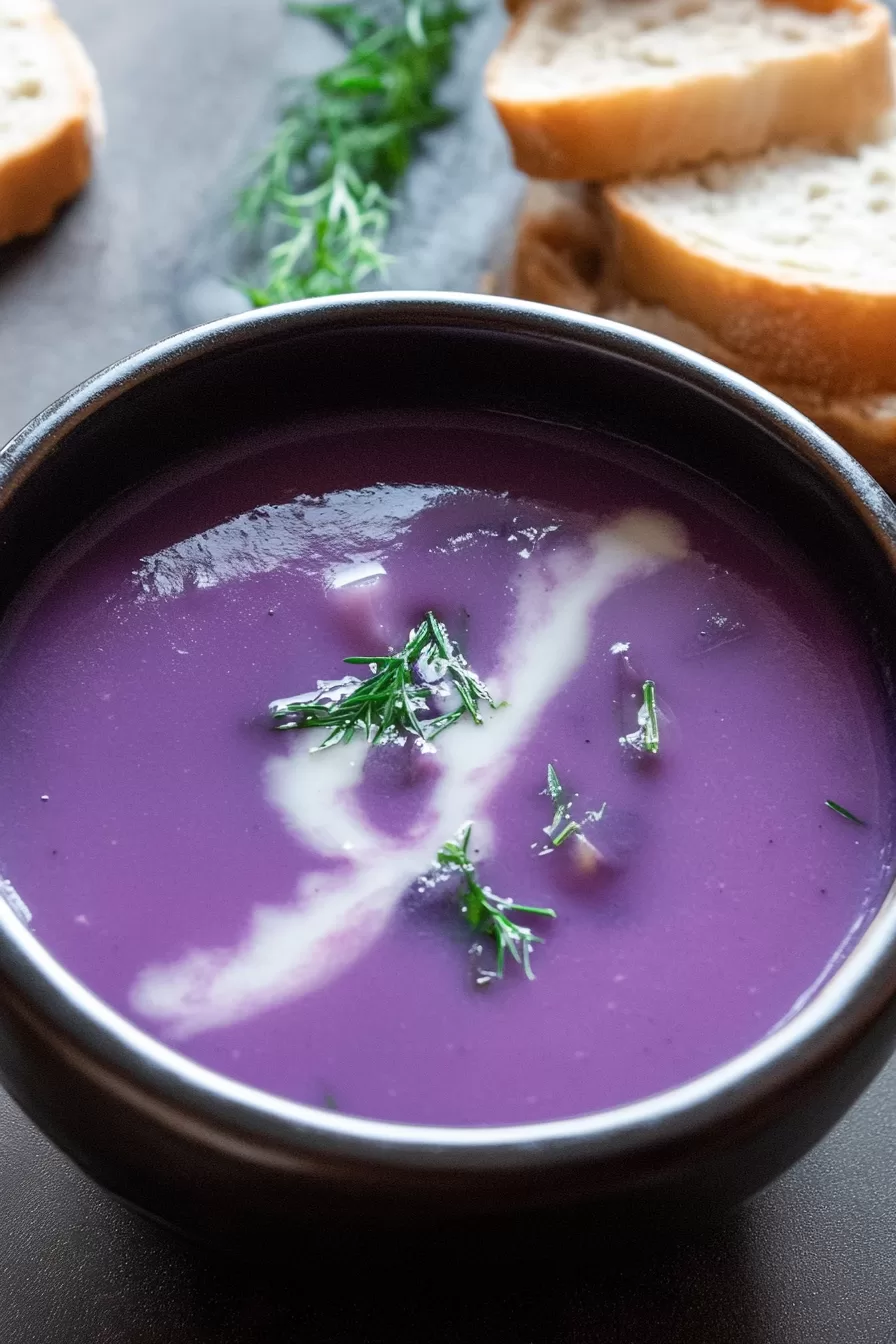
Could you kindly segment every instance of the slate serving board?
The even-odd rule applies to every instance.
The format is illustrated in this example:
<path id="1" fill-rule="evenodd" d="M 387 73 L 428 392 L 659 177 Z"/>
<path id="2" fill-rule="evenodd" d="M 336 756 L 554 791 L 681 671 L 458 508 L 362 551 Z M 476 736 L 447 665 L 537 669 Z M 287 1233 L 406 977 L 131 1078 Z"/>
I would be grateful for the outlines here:
<path id="1" fill-rule="evenodd" d="M 0 1341 L 4 1344 L 363 1344 L 421 1341 L 436 1344 L 890 1344 L 896 1337 L 896 1068 L 892 1065 L 833 1135 L 793 1172 L 749 1206 L 702 1234 L 618 1249 L 612 1229 L 571 1227 L 509 1265 L 495 1246 L 422 1245 L 416 1263 L 390 1259 L 388 1245 L 377 1265 L 347 1259 L 335 1268 L 327 1288 L 299 1262 L 270 1266 L 231 1261 L 147 1224 L 94 1187 L 43 1139 L 0 1092 Z M 277 80 L 325 65 L 336 49 L 314 25 L 285 18 L 274 0 L 60 0 L 61 9 L 86 42 L 98 66 L 107 102 L 109 134 L 95 183 L 45 238 L 0 249 L 0 442 L 64 390 L 111 360 L 181 327 L 232 310 L 230 202 L 274 121 Z M 519 187 L 496 127 L 476 94 L 479 66 L 504 23 L 497 6 L 485 10 L 469 30 L 449 94 L 463 109 L 459 122 L 432 142 L 409 182 L 406 208 L 389 246 L 403 259 L 390 278 L 397 286 L 474 288 L 512 216 Z"/>

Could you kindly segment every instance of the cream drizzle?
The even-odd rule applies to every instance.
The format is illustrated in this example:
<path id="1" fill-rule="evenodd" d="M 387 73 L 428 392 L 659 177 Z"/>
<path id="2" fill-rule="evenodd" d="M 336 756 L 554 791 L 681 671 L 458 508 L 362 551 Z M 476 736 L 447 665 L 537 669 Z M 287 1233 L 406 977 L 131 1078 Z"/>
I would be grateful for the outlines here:
<path id="1" fill-rule="evenodd" d="M 284 906 L 259 905 L 252 911 L 246 936 L 235 948 L 197 949 L 167 965 L 150 965 L 138 976 L 130 995 L 134 1010 L 163 1024 L 172 1037 L 181 1039 L 244 1020 L 325 985 L 365 953 L 383 931 L 405 892 L 431 866 L 437 848 L 469 818 L 476 818 L 479 853 L 488 847 L 487 806 L 549 703 L 582 663 L 588 651 L 590 615 L 619 585 L 687 555 L 684 527 L 670 516 L 635 509 L 591 534 L 586 551 L 561 550 L 547 557 L 541 569 L 524 573 L 511 633 L 488 680 L 496 698 L 509 704 L 489 714 L 482 728 L 463 720 L 438 738 L 437 778 L 426 814 L 399 840 L 376 829 L 361 809 L 358 790 L 368 746 L 358 742 L 309 755 L 309 749 L 323 734 L 297 733 L 291 754 L 269 760 L 265 780 L 268 797 L 297 839 L 323 859 L 343 859 L 338 869 L 312 871 L 300 878 L 294 903 Z"/>

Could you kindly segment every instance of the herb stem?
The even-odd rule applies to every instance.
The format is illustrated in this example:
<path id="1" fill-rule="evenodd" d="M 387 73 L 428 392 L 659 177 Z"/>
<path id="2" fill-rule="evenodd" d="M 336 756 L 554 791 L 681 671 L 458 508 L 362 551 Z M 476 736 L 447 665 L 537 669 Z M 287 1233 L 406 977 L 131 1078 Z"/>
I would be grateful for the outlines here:
<path id="1" fill-rule="evenodd" d="M 642 703 L 638 711 L 638 726 L 635 731 L 620 738 L 621 745 L 634 747 L 638 751 L 656 755 L 659 751 L 659 720 L 656 701 L 656 688 L 654 680 L 645 680 L 642 685 Z"/>
<path id="2" fill-rule="evenodd" d="M 550 838 L 552 848 L 556 848 L 562 844 L 572 835 L 582 830 L 582 824 L 571 818 L 572 798 L 568 797 L 560 782 L 556 769 L 551 762 L 547 768 L 547 787 L 545 791 L 555 807 L 551 825 L 544 827 L 545 834 Z M 586 812 L 584 818 L 586 822 L 599 821 L 602 817 L 606 807 L 605 802 L 599 810 Z M 548 847 L 539 852 L 543 855 L 551 853 Z"/>
<path id="3" fill-rule="evenodd" d="M 864 827 L 867 823 L 839 804 L 832 800 L 826 798 L 825 804 L 828 808 L 844 818 Z"/>
<path id="4" fill-rule="evenodd" d="M 656 690 L 654 681 L 646 680 L 643 684 L 643 705 L 644 721 L 642 725 L 643 745 L 644 749 L 655 755 L 659 749 L 659 728 L 656 704 Z"/>
<path id="5" fill-rule="evenodd" d="M 580 830 L 580 826 L 578 822 L 570 820 L 557 835 L 553 837 L 551 842 L 554 847 L 558 847 L 571 835 Z"/>
<path id="6" fill-rule="evenodd" d="M 430 610 L 422 622 L 410 632 L 407 644 L 395 654 L 367 657 L 354 656 L 344 659 L 345 664 L 370 666 L 374 674 L 364 681 L 354 677 L 318 682 L 317 690 L 295 697 L 272 701 L 268 709 L 276 729 L 327 728 L 329 734 L 313 751 L 350 741 L 360 729 L 370 744 L 401 741 L 408 735 L 426 743 L 467 714 L 477 726 L 482 723 L 481 703 L 496 709 L 500 706 L 450 638 L 446 629 Z M 461 705 L 440 715 L 420 719 L 434 696 L 445 697 L 454 691 Z M 425 681 L 419 669 L 425 669 Z"/>
<path id="7" fill-rule="evenodd" d="M 390 261 L 383 248 L 395 204 L 391 194 L 408 168 L 421 134 L 450 120 L 450 113 L 435 101 L 435 89 L 452 64 L 455 28 L 469 16 L 454 0 L 401 0 L 400 19 L 387 25 L 365 15 L 353 4 L 291 4 L 292 13 L 318 19 L 349 45 L 343 61 L 321 74 L 283 113 L 277 135 L 242 198 L 236 219 L 259 237 L 274 240 L 267 252 L 261 284 L 245 286 L 247 295 L 256 306 L 355 291 L 370 277 L 383 275 Z"/>
<path id="8" fill-rule="evenodd" d="M 475 866 L 468 855 L 472 823 L 466 823 L 455 840 L 447 842 L 438 852 L 437 865 L 444 872 L 456 871 L 462 876 L 458 894 L 461 910 L 472 930 L 495 941 L 495 978 L 503 978 L 507 953 L 522 967 L 527 979 L 535 979 L 531 966 L 531 952 L 535 944 L 545 941 L 527 927 L 518 923 L 512 916 L 518 913 L 556 919 L 556 912 L 551 908 L 523 905 L 499 897 L 487 886 L 483 886 L 478 880 Z"/>

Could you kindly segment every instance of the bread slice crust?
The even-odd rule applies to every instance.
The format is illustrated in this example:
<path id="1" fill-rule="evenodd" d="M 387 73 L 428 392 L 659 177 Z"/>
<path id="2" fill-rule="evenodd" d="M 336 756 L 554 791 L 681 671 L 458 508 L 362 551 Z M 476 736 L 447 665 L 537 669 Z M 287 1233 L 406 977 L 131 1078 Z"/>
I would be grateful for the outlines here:
<path id="1" fill-rule="evenodd" d="M 583 311 L 634 327 L 675 342 L 721 364 L 759 384 L 798 409 L 850 452 L 885 488 L 896 494 L 896 375 L 888 389 L 878 393 L 833 396 L 800 381 L 782 381 L 767 377 L 755 363 L 727 348 L 710 334 L 666 306 L 645 304 L 626 291 L 607 251 L 607 221 L 587 205 L 588 192 L 579 192 L 564 198 L 535 184 L 519 222 L 514 253 L 503 287 L 515 297 Z"/>
<path id="2" fill-rule="evenodd" d="M 517 167 L 535 179 L 582 181 L 668 173 L 717 155 L 733 159 L 758 154 L 771 145 L 807 142 L 847 148 L 868 137 L 893 100 L 888 11 L 875 0 L 843 0 L 843 4 L 812 0 L 793 6 L 812 14 L 842 12 L 856 16 L 855 30 L 837 46 L 804 50 L 761 60 L 741 70 L 709 70 L 677 79 L 602 86 L 597 68 L 593 88 L 564 93 L 528 91 L 514 84 L 514 51 L 526 25 L 544 21 L 545 0 L 529 0 L 516 14 L 507 37 L 492 58 L 486 71 L 486 90 L 510 138 Z M 547 0 L 547 5 L 560 6 L 569 0 Z"/>
<path id="3" fill-rule="evenodd" d="M 0 244 L 15 237 L 41 232 L 49 225 L 57 209 L 81 190 L 91 174 L 94 143 L 103 132 L 103 116 L 98 85 L 94 69 L 79 41 L 50 5 L 35 4 L 25 23 L 41 29 L 45 40 L 55 46 L 61 56 L 70 86 L 65 112 L 38 138 L 11 153 L 0 156 Z"/>
<path id="4" fill-rule="evenodd" d="M 678 317 L 668 309 L 621 300 L 604 310 L 602 316 L 675 342 L 724 366 L 760 385 L 804 414 L 844 447 L 888 490 L 896 492 L 896 392 L 832 397 L 807 384 L 780 382 L 766 377 L 754 364 L 725 348 L 689 321 Z"/>
<path id="5" fill-rule="evenodd" d="M 875 285 L 851 280 L 833 267 L 829 274 L 758 261 L 753 257 L 738 258 L 735 248 L 722 254 L 710 241 L 682 235 L 649 201 L 640 205 L 637 184 L 606 188 L 602 196 L 612 221 L 611 250 L 622 281 L 630 293 L 645 302 L 662 304 L 703 328 L 727 348 L 750 361 L 763 378 L 809 385 L 831 395 L 848 395 L 892 389 L 896 384 L 896 283 Z M 857 198 L 852 205 L 857 217 L 865 204 Z M 812 228 L 808 206 L 804 224 L 808 235 Z M 896 175 L 896 142 L 891 157 Z M 799 247 L 793 247 L 793 260 L 799 260 Z M 649 190 L 662 192 L 662 182 Z M 711 221 L 721 234 L 724 225 Z M 841 162 L 862 163 L 861 158 Z"/>

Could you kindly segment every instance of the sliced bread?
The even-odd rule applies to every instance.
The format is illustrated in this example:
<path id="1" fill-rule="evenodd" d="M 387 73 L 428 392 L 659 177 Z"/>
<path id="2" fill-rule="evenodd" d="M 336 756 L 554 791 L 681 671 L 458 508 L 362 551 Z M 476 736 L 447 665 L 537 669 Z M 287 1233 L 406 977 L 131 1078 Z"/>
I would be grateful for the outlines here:
<path id="1" fill-rule="evenodd" d="M 831 396 L 802 381 L 786 382 L 767 378 L 752 361 L 731 351 L 699 326 L 662 305 L 643 303 L 626 292 L 608 254 L 605 224 L 589 206 L 587 191 L 565 194 L 536 183 L 520 221 L 511 269 L 504 279 L 503 288 L 516 297 L 597 314 L 679 343 L 760 383 L 808 416 L 856 457 L 886 488 L 896 492 L 896 373 L 890 391 L 854 396 Z"/>
<path id="2" fill-rule="evenodd" d="M 755 366 L 720 345 L 693 323 L 678 317 L 667 308 L 646 305 L 634 299 L 621 300 L 601 313 L 608 319 L 641 329 L 675 342 L 728 367 L 763 386 L 803 413 L 850 452 L 887 490 L 896 491 L 896 392 L 833 397 L 805 384 L 781 383 L 765 378 Z"/>
<path id="3" fill-rule="evenodd" d="M 598 312 L 605 304 L 614 302 L 618 292 L 607 285 L 607 237 L 599 217 L 584 203 L 588 188 L 534 182 L 530 184 L 518 223 L 510 273 L 498 283 L 511 296 L 586 312 Z"/>
<path id="4" fill-rule="evenodd" d="M 94 70 L 81 45 L 46 0 L 0 0 L 0 244 L 18 235 L 35 233 L 47 227 L 57 207 L 80 190 L 91 172 L 92 141 L 101 129 L 100 99 Z"/>
<path id="5" fill-rule="evenodd" d="M 873 133 L 874 124 L 892 102 L 888 12 L 873 0 L 808 0 L 802 5 L 753 0 L 530 0 L 520 6 L 510 30 L 486 69 L 486 90 L 510 137 L 518 167 L 535 178 L 562 180 L 601 180 L 664 173 L 720 155 L 733 158 L 759 153 L 774 144 L 807 143 L 850 148 Z"/>
<path id="6" fill-rule="evenodd" d="M 716 161 L 686 175 L 610 187 L 603 193 L 615 230 L 614 251 L 624 284 L 633 295 L 647 302 L 661 303 L 698 324 L 732 351 L 751 360 L 765 377 L 808 384 L 835 395 L 896 388 L 896 139 L 890 138 L 846 156 L 779 148 L 739 165 Z"/>

